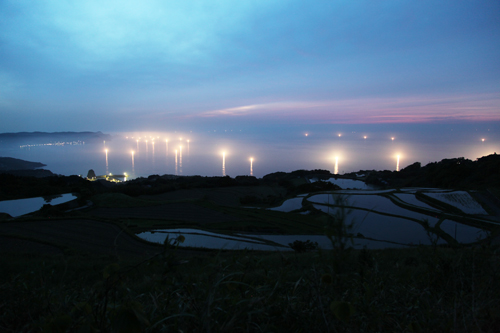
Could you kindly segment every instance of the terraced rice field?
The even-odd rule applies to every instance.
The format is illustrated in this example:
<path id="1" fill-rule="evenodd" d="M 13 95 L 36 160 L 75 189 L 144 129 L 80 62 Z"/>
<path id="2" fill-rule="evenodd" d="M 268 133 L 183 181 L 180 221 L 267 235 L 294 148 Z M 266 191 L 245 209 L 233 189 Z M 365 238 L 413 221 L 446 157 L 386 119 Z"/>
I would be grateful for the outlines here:
<path id="1" fill-rule="evenodd" d="M 240 198 L 250 193 L 262 199 L 269 195 L 284 195 L 273 189 L 251 189 L 249 193 L 246 188 L 222 188 L 183 190 L 166 193 L 156 196 L 144 196 L 137 198 L 112 193 L 96 196 L 96 205 L 78 213 L 83 218 L 55 220 L 0 222 L 0 251 L 27 251 L 56 254 L 63 253 L 67 249 L 96 254 L 149 256 L 160 250 L 158 246 L 145 243 L 125 232 L 119 225 L 127 225 L 138 233 L 163 227 L 190 227 L 222 232 L 222 235 L 207 234 L 207 231 L 197 230 L 187 233 L 189 246 L 209 247 L 209 243 L 218 244 L 222 247 L 240 248 L 239 241 L 243 244 L 256 244 L 263 249 L 281 248 L 296 239 L 311 237 L 328 246 L 329 242 L 324 235 L 325 216 L 311 209 L 309 216 L 292 212 L 303 208 L 303 203 L 311 204 L 316 209 L 334 216 L 343 210 L 336 205 L 347 206 L 344 218 L 347 224 L 354 223 L 350 231 L 355 237 L 356 248 L 365 245 L 370 248 L 399 247 L 422 244 L 431 244 L 435 236 L 430 237 L 422 222 L 427 220 L 431 228 L 436 226 L 459 242 L 468 243 L 487 236 L 480 229 L 438 217 L 442 212 L 416 199 L 417 189 L 403 189 L 403 193 L 392 190 L 376 191 L 346 190 L 310 195 L 301 195 L 284 201 L 280 206 L 269 209 L 252 209 L 241 207 Z M 470 212 L 479 213 L 476 201 L 466 192 L 437 191 L 429 190 L 426 194 L 452 203 Z M 445 239 L 440 238 L 437 244 L 446 244 Z M 261 240 L 249 240 L 249 238 L 261 236 Z M 99 222 L 100 218 L 115 222 Z M 271 244 L 274 240 L 282 246 Z M 153 238 L 159 235 L 150 233 Z"/>
<path id="2" fill-rule="evenodd" d="M 303 208 L 302 207 L 302 205 L 303 197 L 298 197 L 296 198 L 288 199 L 281 205 L 279 207 L 269 208 L 271 210 L 285 212 L 289 212 Z"/>
<path id="3" fill-rule="evenodd" d="M 356 235 L 359 233 L 365 237 L 375 239 L 381 241 L 387 241 L 401 244 L 414 245 L 423 244 L 427 245 L 431 244 L 428 236 L 424 228 L 416 222 L 404 218 L 384 215 L 374 212 L 369 212 L 361 210 L 353 209 L 348 211 L 345 219 L 347 224 L 353 224 L 353 228 L 350 232 Z M 338 213 L 341 208 L 335 207 L 330 207 L 323 205 L 314 205 L 315 208 L 329 214 L 334 215 Z M 444 240 L 439 243 L 446 243 Z"/>
<path id="4" fill-rule="evenodd" d="M 464 191 L 452 191 L 454 192 L 440 193 L 436 193 L 428 192 L 424 194 L 432 198 L 453 206 L 459 209 L 463 212 L 467 214 L 471 214 L 486 215 L 488 214 L 481 206 L 477 201 L 473 199 L 469 193 Z"/>
<path id="5" fill-rule="evenodd" d="M 438 211 L 437 209 L 417 199 L 413 193 L 393 193 L 392 195 L 406 203 L 420 207 L 430 210 Z"/>
<path id="6" fill-rule="evenodd" d="M 413 218 L 413 219 L 422 220 L 426 219 L 433 223 L 437 222 L 437 219 L 428 215 L 412 211 L 399 206 L 393 203 L 389 198 L 377 195 L 363 195 L 359 194 L 353 195 L 344 195 L 340 196 L 336 194 L 318 194 L 307 198 L 307 200 L 314 203 L 327 204 L 333 205 L 334 204 L 338 204 L 338 200 L 342 200 L 341 204 L 348 206 L 362 209 L 371 210 L 382 213 L 399 216 Z"/>

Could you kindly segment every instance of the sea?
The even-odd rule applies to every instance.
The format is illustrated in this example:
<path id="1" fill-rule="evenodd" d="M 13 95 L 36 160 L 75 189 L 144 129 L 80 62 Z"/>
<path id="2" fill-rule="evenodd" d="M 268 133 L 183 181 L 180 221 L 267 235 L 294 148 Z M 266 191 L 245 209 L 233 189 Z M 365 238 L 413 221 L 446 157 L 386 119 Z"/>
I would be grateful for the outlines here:
<path id="1" fill-rule="evenodd" d="M 473 160 L 500 151 L 500 136 L 493 126 L 483 123 L 479 125 L 446 124 L 404 126 L 400 125 L 368 126 L 335 126 L 297 127 L 264 126 L 254 129 L 240 129 L 236 128 L 172 131 L 132 131 L 111 133 L 111 140 L 94 143 L 63 141 L 21 145 L 0 145 L 0 156 L 16 158 L 46 164 L 44 168 L 61 175 L 79 175 L 85 178 L 91 169 L 98 175 L 124 175 L 129 179 L 158 174 L 163 175 L 237 176 L 248 175 L 260 178 L 267 174 L 280 171 L 287 172 L 302 169 L 323 169 L 339 175 L 364 170 L 400 170 L 416 162 L 423 165 L 444 159 L 462 157 Z"/>

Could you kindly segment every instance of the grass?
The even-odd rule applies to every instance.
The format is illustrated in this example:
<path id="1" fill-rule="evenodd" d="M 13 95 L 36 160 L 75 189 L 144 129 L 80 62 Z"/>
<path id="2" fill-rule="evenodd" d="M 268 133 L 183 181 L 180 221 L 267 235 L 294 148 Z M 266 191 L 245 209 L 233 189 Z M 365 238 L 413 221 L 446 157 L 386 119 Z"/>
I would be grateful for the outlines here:
<path id="1" fill-rule="evenodd" d="M 125 322 L 129 331 L 171 331 L 323 331 L 340 332 L 363 331 L 473 331 L 496 332 L 500 324 L 500 292 L 497 281 L 500 276 L 498 249 L 483 247 L 455 249 L 420 247 L 406 250 L 347 251 L 341 256 L 333 252 L 287 253 L 222 252 L 212 256 L 191 256 L 186 263 L 179 260 L 174 248 L 146 261 L 129 260 L 119 261 L 111 257 L 85 257 L 77 256 L 51 257 L 14 255 L 0 257 L 1 276 L 0 285 L 1 301 L 0 328 L 4 331 L 122 331 Z"/>

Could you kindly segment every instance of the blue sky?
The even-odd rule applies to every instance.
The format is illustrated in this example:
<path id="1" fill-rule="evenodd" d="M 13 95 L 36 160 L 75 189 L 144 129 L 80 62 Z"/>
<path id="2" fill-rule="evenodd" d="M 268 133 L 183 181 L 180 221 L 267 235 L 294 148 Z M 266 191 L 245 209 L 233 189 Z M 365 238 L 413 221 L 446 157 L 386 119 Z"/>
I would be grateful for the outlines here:
<path id="1" fill-rule="evenodd" d="M 176 128 L 253 127 L 264 123 L 271 126 L 329 124 L 382 124 L 460 122 L 500 122 L 500 1 L 280 1 L 16 1 L 0 1 L 0 132 L 87 130 L 117 131 L 142 130 L 171 130 Z"/>

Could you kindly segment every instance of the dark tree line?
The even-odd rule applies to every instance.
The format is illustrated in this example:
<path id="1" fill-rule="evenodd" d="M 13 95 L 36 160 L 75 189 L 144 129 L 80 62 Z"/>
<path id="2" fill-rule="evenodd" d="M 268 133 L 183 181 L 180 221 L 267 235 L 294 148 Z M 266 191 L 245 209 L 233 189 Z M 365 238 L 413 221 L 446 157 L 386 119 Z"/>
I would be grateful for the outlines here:
<path id="1" fill-rule="evenodd" d="M 367 180 L 368 183 L 401 187 L 436 187 L 449 188 L 482 189 L 496 187 L 500 187 L 500 155 L 494 154 L 482 157 L 474 161 L 462 157 L 450 159 L 444 159 L 438 162 L 433 162 L 423 166 L 418 162 L 414 163 L 398 172 L 394 171 L 370 171 Z"/>

